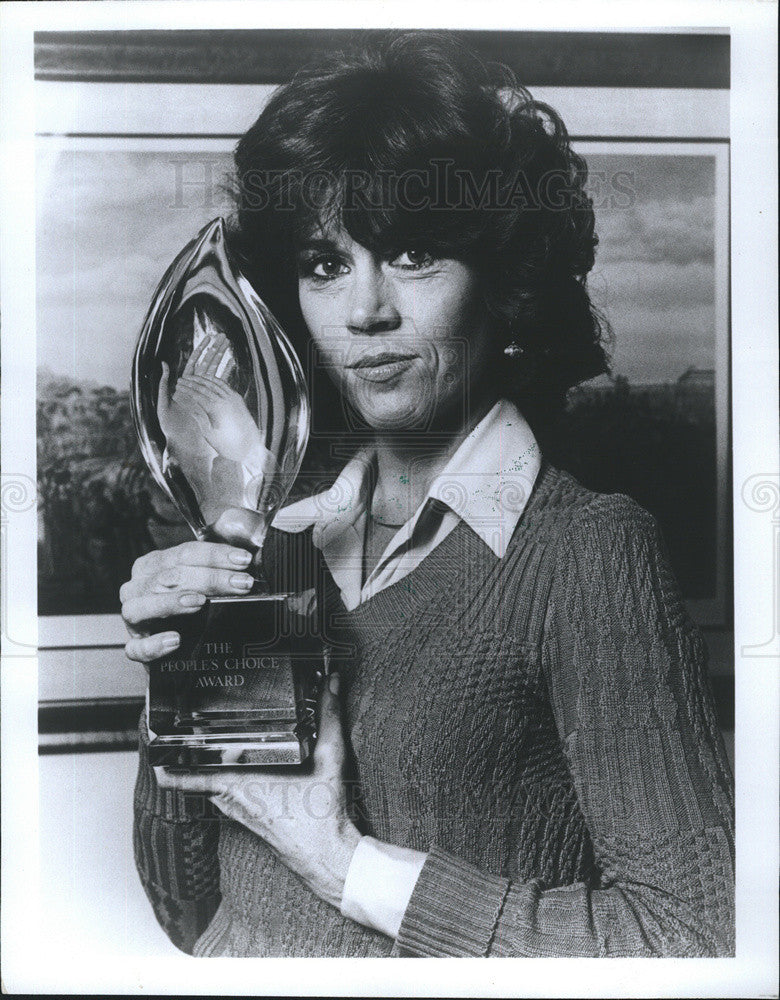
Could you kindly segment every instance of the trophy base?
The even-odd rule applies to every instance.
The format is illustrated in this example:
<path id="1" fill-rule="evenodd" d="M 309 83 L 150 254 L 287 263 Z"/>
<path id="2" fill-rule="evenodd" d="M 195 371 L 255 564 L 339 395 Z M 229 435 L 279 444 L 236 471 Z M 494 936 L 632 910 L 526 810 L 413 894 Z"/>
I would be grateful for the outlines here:
<path id="1" fill-rule="evenodd" d="M 316 738 L 316 699 L 324 668 L 321 642 L 309 611 L 313 593 L 260 595 L 211 599 L 197 614 L 180 616 L 168 623 L 182 635 L 179 648 L 171 655 L 150 663 L 148 697 L 149 761 L 154 766 L 164 765 L 184 769 L 224 766 L 277 766 L 302 765 L 312 754 Z"/>
<path id="2" fill-rule="evenodd" d="M 182 770 L 193 770 L 202 768 L 247 766 L 255 767 L 303 765 L 309 758 L 314 748 L 311 740 L 276 742 L 260 742 L 257 734 L 249 733 L 235 743 L 221 741 L 197 744 L 190 742 L 167 741 L 150 742 L 149 759 L 153 766 L 165 766 Z"/>

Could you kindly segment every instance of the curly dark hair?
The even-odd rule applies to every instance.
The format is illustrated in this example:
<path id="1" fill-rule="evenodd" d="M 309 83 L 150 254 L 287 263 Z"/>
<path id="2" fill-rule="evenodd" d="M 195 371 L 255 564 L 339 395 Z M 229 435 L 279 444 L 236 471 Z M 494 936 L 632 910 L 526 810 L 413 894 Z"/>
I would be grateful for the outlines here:
<path id="1" fill-rule="evenodd" d="M 313 226 L 335 220 L 361 245 L 387 253 L 415 246 L 470 262 L 479 272 L 487 312 L 494 318 L 497 347 L 516 341 L 524 351 L 518 360 L 497 365 L 502 392 L 517 403 L 538 434 L 563 410 L 568 388 L 609 370 L 604 344 L 608 326 L 590 303 L 586 285 L 597 242 L 592 202 L 585 190 L 587 166 L 571 148 L 564 122 L 551 107 L 533 100 L 506 67 L 485 63 L 446 33 L 408 32 L 383 36 L 352 52 L 335 54 L 316 67 L 303 70 L 277 91 L 235 149 L 237 212 L 231 242 L 242 268 L 305 354 L 307 336 L 298 304 L 295 261 L 298 239 Z"/>

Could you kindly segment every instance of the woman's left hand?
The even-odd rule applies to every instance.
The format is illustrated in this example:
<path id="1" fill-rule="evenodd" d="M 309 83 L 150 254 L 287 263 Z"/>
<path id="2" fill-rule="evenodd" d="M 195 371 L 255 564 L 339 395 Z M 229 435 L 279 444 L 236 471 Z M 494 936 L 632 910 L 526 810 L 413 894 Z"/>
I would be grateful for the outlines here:
<path id="1" fill-rule="evenodd" d="M 361 835 L 348 816 L 344 783 L 345 756 L 338 700 L 338 675 L 332 675 L 321 696 L 319 729 L 312 771 L 305 773 L 268 771 L 227 768 L 199 774 L 172 774 L 161 767 L 155 768 L 158 786 L 183 792 L 208 794 L 226 816 L 241 823 L 264 840 L 281 861 L 304 881 L 316 895 L 338 908 L 351 859 Z"/>

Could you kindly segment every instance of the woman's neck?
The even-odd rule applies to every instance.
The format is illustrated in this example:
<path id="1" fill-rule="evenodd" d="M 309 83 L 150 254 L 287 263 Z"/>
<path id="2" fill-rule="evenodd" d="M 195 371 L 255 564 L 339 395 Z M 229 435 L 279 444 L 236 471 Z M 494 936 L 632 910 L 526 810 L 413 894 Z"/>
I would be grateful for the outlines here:
<path id="1" fill-rule="evenodd" d="M 489 399 L 472 412 L 466 424 L 456 428 L 432 429 L 417 437 L 378 434 L 374 441 L 377 459 L 376 478 L 372 496 L 371 515 L 381 522 L 396 525 L 405 522 L 423 502 L 431 484 L 442 471 L 465 438 L 494 405 L 497 399 Z"/>

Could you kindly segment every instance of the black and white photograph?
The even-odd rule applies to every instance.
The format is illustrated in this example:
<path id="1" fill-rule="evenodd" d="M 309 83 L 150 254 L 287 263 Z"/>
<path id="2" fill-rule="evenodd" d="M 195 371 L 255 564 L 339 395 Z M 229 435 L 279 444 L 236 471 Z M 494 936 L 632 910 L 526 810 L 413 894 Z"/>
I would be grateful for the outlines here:
<path id="1" fill-rule="evenodd" d="M 4 946 L 14 959 L 9 991 L 368 995 L 517 995 L 519 975 L 529 996 L 769 996 L 776 985 L 777 665 L 780 656 L 776 297 L 776 185 L 769 172 L 775 25 L 742 0 L 650 24 L 619 15 L 617 4 L 595 5 L 592 24 L 508 12 L 391 16 L 372 5 L 225 4 L 112 3 L 4 5 L 2 610 L 4 819 Z M 203 959 L 577 958 L 612 962 L 495 965 L 382 963 L 191 964 Z M 28 809 L 34 828 L 28 868 L 13 859 Z M 763 25 L 767 60 L 747 74 L 749 45 Z M 33 920 L 47 968 L 30 966 Z M 749 128 L 739 111 L 763 94 Z"/>

